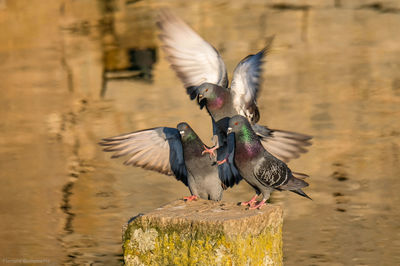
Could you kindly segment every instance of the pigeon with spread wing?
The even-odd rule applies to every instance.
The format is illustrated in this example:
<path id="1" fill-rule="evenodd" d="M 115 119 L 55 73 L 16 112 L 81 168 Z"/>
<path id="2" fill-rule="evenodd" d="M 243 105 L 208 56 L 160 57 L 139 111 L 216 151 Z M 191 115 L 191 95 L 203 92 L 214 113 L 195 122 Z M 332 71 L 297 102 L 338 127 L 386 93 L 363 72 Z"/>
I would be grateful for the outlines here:
<path id="1" fill-rule="evenodd" d="M 141 167 L 145 169 L 156 171 L 166 175 L 173 175 L 178 180 L 185 184 L 190 190 L 191 196 L 184 198 L 190 201 L 198 197 L 217 201 L 221 200 L 223 189 L 229 186 L 233 186 L 235 183 L 228 183 L 232 180 L 225 180 L 219 178 L 216 164 L 214 159 L 203 153 L 205 145 L 191 127 L 186 123 L 179 123 L 176 128 L 160 127 L 143 130 L 104 139 L 99 145 L 105 146 L 104 151 L 113 152 L 112 158 L 118 158 L 124 156 L 129 157 L 123 164 Z"/>

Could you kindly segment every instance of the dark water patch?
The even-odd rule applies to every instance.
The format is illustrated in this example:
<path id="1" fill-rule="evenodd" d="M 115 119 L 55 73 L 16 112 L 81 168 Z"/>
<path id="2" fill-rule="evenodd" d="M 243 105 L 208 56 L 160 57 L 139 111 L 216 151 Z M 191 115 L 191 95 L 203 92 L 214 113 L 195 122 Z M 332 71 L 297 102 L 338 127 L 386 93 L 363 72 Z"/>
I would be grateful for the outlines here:
<path id="1" fill-rule="evenodd" d="M 342 163 L 338 162 L 334 162 L 332 165 L 336 167 L 343 167 L 344 165 Z"/>
<path id="2" fill-rule="evenodd" d="M 400 96 L 400 79 L 394 79 L 392 82 L 392 90 L 395 96 Z"/>
<path id="3" fill-rule="evenodd" d="M 96 26 L 97 25 L 92 25 L 90 21 L 85 20 L 79 21 L 70 24 L 66 26 L 61 27 L 61 31 L 65 31 L 72 35 L 83 36 L 89 36 L 92 32 L 92 28 Z"/>
<path id="4" fill-rule="evenodd" d="M 104 52 L 104 66 L 101 96 L 104 97 L 106 93 L 108 81 L 117 80 L 141 80 L 149 82 L 152 82 L 153 75 L 152 73 L 154 64 L 157 62 L 157 49 L 153 47 L 142 49 L 131 48 L 125 49 L 115 49 Z"/>
<path id="5" fill-rule="evenodd" d="M 110 209 L 114 209 L 119 207 L 115 205 L 108 205 L 106 206 L 100 206 L 99 209 L 103 210 Z"/>
<path id="6" fill-rule="evenodd" d="M 106 197 L 104 198 L 108 197 L 112 197 L 114 193 L 112 192 L 99 192 L 94 196 L 99 197 Z"/>
<path id="7" fill-rule="evenodd" d="M 308 5 L 298 5 L 286 3 L 276 3 L 278 4 L 273 4 L 269 6 L 273 9 L 284 11 L 306 11 L 310 9 L 312 7 Z"/>
<path id="8" fill-rule="evenodd" d="M 400 13 L 400 9 L 399 8 L 389 7 L 384 4 L 381 2 L 373 2 L 375 3 L 365 4 L 360 6 L 359 9 L 367 9 L 375 11 L 381 13 Z"/>
<path id="9" fill-rule="evenodd" d="M 319 253 L 315 254 L 310 254 L 309 257 L 311 259 L 314 261 L 321 262 L 325 262 L 330 261 L 327 258 L 327 256 L 323 254 L 318 254 Z M 312 263 L 308 264 L 311 265 L 312 265 Z M 317 265 L 319 264 L 314 264 Z"/>
<path id="10" fill-rule="evenodd" d="M 112 13 L 118 11 L 117 5 L 117 1 L 115 0 L 97 0 L 99 8 L 103 14 Z"/>
<path id="11" fill-rule="evenodd" d="M 62 193 L 63 197 L 62 198 L 62 202 L 60 208 L 66 215 L 66 220 L 64 226 L 64 230 L 66 234 L 71 234 L 74 232 L 72 223 L 75 216 L 75 214 L 71 210 L 70 198 L 72 194 L 72 190 L 74 186 L 74 182 L 69 182 L 64 185 L 62 189 Z"/>
<path id="12" fill-rule="evenodd" d="M 71 67 L 68 62 L 66 52 L 65 43 L 63 42 L 61 42 L 61 65 L 64 70 L 66 74 L 67 84 L 68 91 L 71 93 L 74 92 L 73 75 L 73 71 Z"/>
<path id="13" fill-rule="evenodd" d="M 156 48 L 152 48 L 138 49 L 134 48 L 122 49 L 117 49 L 106 51 L 104 55 L 105 59 L 105 72 L 106 78 L 112 79 L 125 78 L 136 77 L 140 77 L 144 79 L 151 79 L 153 66 L 157 62 L 157 57 Z M 122 71 L 132 71 L 131 75 L 123 75 Z M 138 73 L 134 72 L 137 71 Z"/>
<path id="14" fill-rule="evenodd" d="M 349 179 L 346 173 L 342 171 L 335 171 L 331 174 L 331 178 L 332 177 L 338 181 L 343 182 L 343 181 L 347 181 Z"/>
<path id="15" fill-rule="evenodd" d="M 126 0 L 126 5 L 128 5 L 135 4 L 135 3 L 143 1 L 144 0 Z"/>

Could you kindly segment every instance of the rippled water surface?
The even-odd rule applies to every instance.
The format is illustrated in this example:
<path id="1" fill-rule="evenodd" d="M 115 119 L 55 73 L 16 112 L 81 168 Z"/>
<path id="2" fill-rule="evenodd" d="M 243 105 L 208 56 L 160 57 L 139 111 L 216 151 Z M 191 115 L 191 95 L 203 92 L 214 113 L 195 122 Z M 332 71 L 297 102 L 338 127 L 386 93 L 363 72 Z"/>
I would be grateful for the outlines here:
<path id="1" fill-rule="evenodd" d="M 273 202 L 284 207 L 284 265 L 400 265 L 400 125 L 400 5 L 395 1 L 383 1 L 372 4 L 367 1 L 303 1 L 301 6 L 292 1 L 169 1 L 90 0 L 78 1 L 0 0 L 0 76 L 2 91 L 0 98 L 0 256 L 4 263 L 9 259 L 34 259 L 53 264 L 120 265 L 122 260 L 121 226 L 138 213 L 148 211 L 188 194 L 188 190 L 173 178 L 145 170 L 122 166 L 122 160 L 111 160 L 96 143 L 102 138 L 140 129 L 163 125 L 174 127 L 180 121 L 188 121 L 204 140 L 211 145 L 211 125 L 208 115 L 189 100 L 183 88 L 160 51 L 155 24 L 156 9 L 168 5 L 220 51 L 231 73 L 238 61 L 248 54 L 256 52 L 263 47 L 266 37 L 276 34 L 274 46 L 265 68 L 259 102 L 262 123 L 274 128 L 303 132 L 315 136 L 309 153 L 288 164 L 293 170 L 308 173 L 310 186 L 305 190 L 314 200 L 310 201 L 287 192 L 273 194 Z M 223 200 L 232 201 L 248 200 L 254 192 L 243 181 L 239 186 L 226 192 Z"/>

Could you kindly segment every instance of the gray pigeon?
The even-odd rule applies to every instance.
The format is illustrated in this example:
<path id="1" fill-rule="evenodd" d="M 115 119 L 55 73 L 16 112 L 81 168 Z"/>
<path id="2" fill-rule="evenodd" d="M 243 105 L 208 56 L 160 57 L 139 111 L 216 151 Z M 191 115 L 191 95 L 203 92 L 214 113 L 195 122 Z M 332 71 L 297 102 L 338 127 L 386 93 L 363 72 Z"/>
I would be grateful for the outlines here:
<path id="1" fill-rule="evenodd" d="M 288 190 L 310 199 L 301 189 L 309 184 L 300 179 L 308 175 L 293 173 L 285 163 L 275 157 L 264 148 L 259 138 L 252 128 L 247 118 L 239 115 L 230 118 L 228 132 L 229 133 L 228 144 L 229 156 L 224 160 L 217 163 L 221 164 L 234 165 L 239 171 L 242 177 L 256 190 L 256 194 L 250 201 L 241 203 L 244 205 L 249 205 L 251 209 L 261 208 L 269 198 L 270 194 L 273 190 Z M 256 204 L 256 198 L 260 193 L 264 195 L 262 201 Z M 294 177 L 294 174 L 299 176 L 299 178 Z M 235 137 L 231 138 L 232 134 Z"/>
<path id="2" fill-rule="evenodd" d="M 253 129 L 261 139 L 264 147 L 275 156 L 286 162 L 307 151 L 305 147 L 311 145 L 309 141 L 312 137 L 298 133 L 280 130 L 275 130 L 256 124 L 259 120 L 260 116 L 256 102 L 259 89 L 262 63 L 272 44 L 273 37 L 268 38 L 264 49 L 254 55 L 250 55 L 243 59 L 235 68 L 230 89 L 228 85 L 227 71 L 221 56 L 215 48 L 196 33 L 185 22 L 168 10 L 161 10 L 157 24 L 161 32 L 159 37 L 163 44 L 163 48 L 171 65 L 184 85 L 192 101 L 196 97 L 202 109 L 205 105 L 212 118 L 215 147 L 205 151 L 214 154 L 214 150 L 218 149 L 217 158 L 221 160 L 226 154 L 226 134 L 229 118 L 239 114 L 245 116 L 251 122 Z"/>
<path id="3" fill-rule="evenodd" d="M 214 160 L 208 155 L 204 155 L 203 150 L 206 147 L 198 136 L 187 123 L 179 123 L 176 128 L 160 127 L 143 130 L 122 135 L 103 139 L 100 145 L 107 147 L 103 151 L 111 152 L 115 152 L 111 158 L 117 158 L 126 155 L 130 157 L 123 164 L 137 166 L 150 170 L 153 170 L 168 175 L 174 175 L 176 179 L 184 183 L 189 189 L 192 196 L 183 198 L 189 201 L 199 198 L 217 201 L 221 200 L 224 185 L 219 178 L 217 167 Z"/>

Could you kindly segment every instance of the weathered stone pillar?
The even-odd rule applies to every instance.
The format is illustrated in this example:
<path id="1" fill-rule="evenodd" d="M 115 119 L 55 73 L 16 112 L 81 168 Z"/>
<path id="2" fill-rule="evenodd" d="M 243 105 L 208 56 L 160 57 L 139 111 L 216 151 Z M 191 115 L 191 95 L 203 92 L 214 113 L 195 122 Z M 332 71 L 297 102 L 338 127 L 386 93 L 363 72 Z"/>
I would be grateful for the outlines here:
<path id="1" fill-rule="evenodd" d="M 269 204 L 260 210 L 248 210 L 244 207 L 231 203 L 200 200 L 193 202 L 185 202 L 180 199 L 146 214 L 132 219 L 125 229 L 123 238 L 124 258 L 126 265 L 282 265 L 282 209 L 278 206 Z"/>

